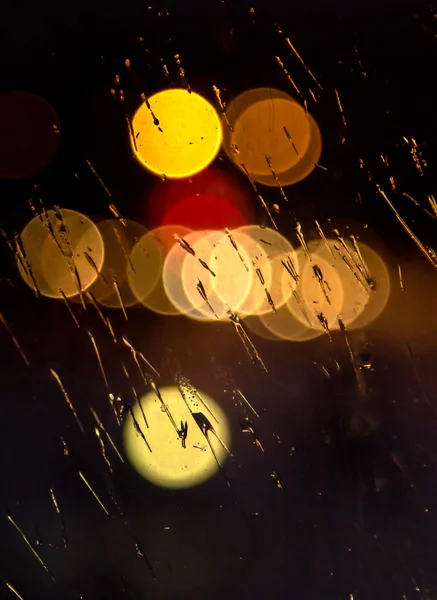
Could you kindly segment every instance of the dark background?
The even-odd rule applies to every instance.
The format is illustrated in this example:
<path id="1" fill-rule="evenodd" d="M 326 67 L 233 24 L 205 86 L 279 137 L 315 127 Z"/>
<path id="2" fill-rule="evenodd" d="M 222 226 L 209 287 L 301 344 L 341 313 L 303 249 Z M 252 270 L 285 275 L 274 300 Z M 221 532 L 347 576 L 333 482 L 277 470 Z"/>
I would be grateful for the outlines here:
<path id="1" fill-rule="evenodd" d="M 368 180 L 367 171 L 387 191 L 389 175 L 395 176 L 399 189 L 390 197 L 425 244 L 435 244 L 436 223 L 401 195 L 406 191 L 428 208 L 425 196 L 436 192 L 436 99 L 437 11 L 427 4 L 390 2 L 309 3 L 215 0 L 154 3 L 151 11 L 141 2 L 33 3 L 23 0 L 0 9 L 0 91 L 26 89 L 42 95 L 55 107 L 61 120 L 62 145 L 54 160 L 41 174 L 23 181 L 0 181 L 0 227 L 12 235 L 32 218 L 26 199 L 33 196 L 36 182 L 46 206 L 56 204 L 108 219 L 108 199 L 84 162 L 89 159 L 100 173 L 123 217 L 141 221 L 153 177 L 132 160 L 123 115 L 137 108 L 142 90 L 149 95 L 164 87 L 181 84 L 173 56 L 179 52 L 190 86 L 214 103 L 213 85 L 220 87 L 227 102 L 247 88 L 267 85 L 293 93 L 274 57 L 279 54 L 302 89 L 315 88 L 302 68 L 289 54 L 276 25 L 280 25 L 323 86 L 318 105 L 309 104 L 323 137 L 322 169 L 316 169 L 308 179 L 286 190 L 294 211 L 311 238 L 315 220 L 367 224 L 392 274 L 392 294 L 384 314 L 366 329 L 350 334 L 354 350 L 372 355 L 373 370 L 364 372 L 377 433 L 350 440 L 346 415 L 359 409 L 359 396 L 344 341 L 339 333 L 304 343 L 276 343 L 252 337 L 269 368 L 267 375 L 252 365 L 229 324 L 200 324 L 181 317 L 162 318 L 143 309 L 130 309 L 127 323 L 117 311 L 109 311 L 116 330 L 132 339 L 161 371 L 163 384 L 172 384 L 168 356 L 176 356 L 193 383 L 216 399 L 226 409 L 232 424 L 234 457 L 225 465 L 231 488 L 218 476 L 198 488 L 176 492 L 161 490 L 141 479 L 129 465 L 117 465 L 113 478 L 107 472 L 93 434 L 88 405 L 94 406 L 107 424 L 111 419 L 102 379 L 86 331 L 76 329 L 63 304 L 35 298 L 18 275 L 15 263 L 3 241 L 0 247 L 0 311 L 14 331 L 32 364 L 26 368 L 6 331 L 0 327 L 0 577 L 13 584 L 25 600 L 60 598 L 212 598 L 431 599 L 437 597 L 435 504 L 437 488 L 435 361 L 437 277 Z M 95 314 L 80 317 L 95 335 L 114 390 L 127 395 L 120 367 L 121 354 Z M 244 415 L 234 404 L 229 389 L 239 386 L 262 416 L 255 426 L 266 452 L 262 454 L 240 430 Z M 88 431 L 81 436 L 48 371 L 57 369 Z M 58 582 L 53 583 L 6 517 L 10 513 L 42 555 Z M 423 178 L 418 174 L 402 136 L 416 139 L 429 165 Z M 106 518 L 77 475 L 82 469 L 111 512 Z M 48 489 L 54 489 L 64 517 L 69 544 L 63 549 L 59 522 Z M 283 207 L 278 223 L 285 236 L 293 234 L 292 210 Z M 124 108 L 109 94 L 119 73 L 126 99 Z M 265 188 L 262 193 L 268 202 L 280 202 L 279 190 Z M 333 91 L 339 92 L 348 124 L 344 128 Z M 216 161 L 223 169 L 236 170 L 223 153 Z M 406 293 L 400 290 L 396 265 L 402 264 Z M 279 472 L 283 490 L 272 483 L 271 471 Z M 159 59 L 167 64 L 173 82 L 166 81 Z M 324 364 L 331 374 L 329 381 L 313 363 Z M 14 596 L 0 581 L 0 598 Z M 148 561 L 135 554 L 136 540 L 143 549 Z M 66 440 L 71 454 L 64 457 L 61 437 Z M 383 165 L 380 154 L 389 156 L 390 170 Z M 375 490 L 376 479 L 386 481 L 380 492 Z M 113 504 L 115 496 L 123 510 L 124 519 Z M 126 57 L 132 62 L 129 73 L 124 67 Z"/>

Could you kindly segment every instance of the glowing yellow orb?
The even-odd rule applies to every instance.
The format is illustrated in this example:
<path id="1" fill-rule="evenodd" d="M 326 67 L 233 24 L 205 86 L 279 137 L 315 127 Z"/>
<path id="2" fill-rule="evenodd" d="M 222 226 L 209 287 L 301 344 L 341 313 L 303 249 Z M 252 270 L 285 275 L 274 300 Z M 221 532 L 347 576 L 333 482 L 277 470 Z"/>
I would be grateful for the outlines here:
<path id="1" fill-rule="evenodd" d="M 172 89 L 159 92 L 151 97 L 139 107 L 132 120 L 133 134 L 132 144 L 137 157 L 144 166 L 154 173 L 172 178 L 181 178 L 193 175 L 201 171 L 211 163 L 217 154 L 222 142 L 222 127 L 220 118 L 214 108 L 201 96 L 193 92 L 189 93 L 186 89 Z"/>
<path id="2" fill-rule="evenodd" d="M 128 415 L 124 428 L 124 447 L 129 460 L 138 473 L 157 486 L 174 489 L 191 487 L 203 483 L 214 475 L 219 470 L 217 459 L 222 466 L 227 456 L 230 443 L 230 431 L 227 418 L 224 412 L 210 397 L 203 393 L 189 394 L 185 401 L 177 387 L 163 387 L 159 391 L 168 411 L 154 392 L 147 393 L 133 409 L 135 418 L 151 449 L 149 449 L 143 438 L 137 431 L 132 416 Z M 194 413 L 201 413 L 208 420 L 216 435 L 210 430 L 205 437 L 194 418 Z M 181 424 L 187 424 L 187 433 L 184 447 L 172 421 L 179 428 Z"/>

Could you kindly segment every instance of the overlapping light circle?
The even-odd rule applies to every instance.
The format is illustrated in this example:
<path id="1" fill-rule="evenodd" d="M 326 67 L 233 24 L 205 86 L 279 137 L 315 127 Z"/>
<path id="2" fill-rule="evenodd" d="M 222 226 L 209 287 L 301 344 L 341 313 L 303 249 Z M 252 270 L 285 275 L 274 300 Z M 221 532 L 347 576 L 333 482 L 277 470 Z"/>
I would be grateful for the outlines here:
<path id="1" fill-rule="evenodd" d="M 128 278 L 130 287 L 138 302 L 156 313 L 168 316 L 181 314 L 180 309 L 170 299 L 168 288 L 170 279 L 177 286 L 180 279 L 178 264 L 167 265 L 166 274 L 166 283 L 164 283 L 164 264 L 170 251 L 176 252 L 178 248 L 182 249 L 175 239 L 175 235 L 183 237 L 190 233 L 190 229 L 176 225 L 169 225 L 156 228 L 143 236 L 134 246 L 130 255 L 130 261 L 134 270 L 129 271 Z"/>
<path id="2" fill-rule="evenodd" d="M 146 232 L 145 227 L 135 221 L 123 218 L 123 223 L 116 219 L 107 219 L 96 224 L 101 235 L 105 248 L 105 257 L 99 276 L 89 290 L 100 305 L 109 308 L 121 308 L 121 303 L 127 308 L 135 305 L 139 302 L 130 285 L 129 276 L 135 276 L 135 268 L 130 257 L 131 252 L 133 248 Z"/>
<path id="3" fill-rule="evenodd" d="M 285 269 L 282 275 L 282 288 L 292 287 L 293 291 L 284 305 L 275 313 L 269 312 L 247 320 L 247 325 L 256 333 L 262 337 L 293 341 L 305 341 L 327 333 L 321 318 L 330 332 L 339 329 L 339 316 L 350 330 L 365 327 L 378 318 L 383 311 L 390 295 L 390 275 L 387 267 L 377 252 L 364 243 L 359 243 L 359 256 L 349 241 L 345 242 L 347 250 L 335 238 L 327 240 L 326 244 L 317 241 L 309 244 L 311 261 L 303 250 L 298 250 L 297 257 L 300 269 L 298 286 Z"/>
<path id="4" fill-rule="evenodd" d="M 295 100 L 284 92 L 271 88 L 254 88 L 243 93 L 230 102 L 226 109 L 226 120 L 231 127 L 224 126 L 223 146 L 230 159 L 241 168 L 246 170 L 255 181 L 270 186 L 286 186 L 296 183 L 309 175 L 315 167 L 321 155 L 322 145 L 320 130 L 312 116 Z"/>
<path id="5" fill-rule="evenodd" d="M 220 118 L 212 105 L 199 94 L 182 89 L 168 89 L 155 94 L 142 103 L 132 119 L 132 140 L 133 148 L 138 159 L 146 168 L 156 174 L 170 178 L 182 178 L 191 176 L 205 169 L 215 158 L 221 146 L 222 140 L 222 127 Z"/>
<path id="6" fill-rule="evenodd" d="M 210 479 L 218 470 L 218 461 L 222 466 L 228 455 L 226 448 L 230 448 L 230 430 L 226 415 L 217 403 L 203 392 L 186 403 L 177 387 L 164 387 L 159 390 L 166 410 L 154 392 L 146 394 L 133 409 L 133 415 L 150 448 L 138 432 L 132 416 L 128 416 L 124 426 L 124 447 L 130 462 L 140 475 L 157 486 L 173 489 L 178 489 L 196 486 Z M 176 424 L 187 423 L 187 437 L 184 446 L 170 419 L 169 413 Z M 216 435 L 209 429 L 204 436 L 195 418 L 198 414 L 205 417 Z"/>
<path id="7" fill-rule="evenodd" d="M 173 246 L 165 261 L 163 271 L 164 286 L 170 300 L 185 315 L 195 319 L 208 320 L 227 319 L 230 311 L 243 317 L 252 314 L 262 314 L 282 306 L 292 292 L 288 289 L 282 290 L 279 284 L 283 268 L 281 261 L 288 257 L 295 260 L 295 253 L 291 244 L 280 234 L 270 229 L 253 226 L 249 226 L 233 231 L 205 231 L 191 232 L 184 238 L 183 242 Z"/>
<path id="8" fill-rule="evenodd" d="M 34 218 L 26 225 L 21 234 L 22 252 L 17 253 L 17 263 L 20 273 L 24 280 L 32 289 L 36 289 L 44 296 L 54 298 L 72 298 L 87 290 L 98 278 L 103 265 L 105 249 L 103 239 L 96 225 L 87 217 L 79 212 L 67 209 L 49 210 Z"/>
<path id="9" fill-rule="evenodd" d="M 227 320 L 235 313 L 257 334 L 268 339 L 304 341 L 339 329 L 339 316 L 349 329 L 366 327 L 380 315 L 386 306 L 391 290 L 389 271 L 380 255 L 368 245 L 351 236 L 330 238 L 308 242 L 308 252 L 301 248 L 296 251 L 291 243 L 277 231 L 265 227 L 247 226 L 236 229 L 193 231 L 184 226 L 166 225 L 147 232 L 144 227 L 134 221 L 113 219 L 100 222 L 97 226 L 87 217 L 75 211 L 55 208 L 37 215 L 24 229 L 17 244 L 17 266 L 25 282 L 43 295 L 54 298 L 66 297 L 79 301 L 81 292 L 92 292 L 89 298 L 105 307 L 123 309 L 140 304 L 161 315 L 183 315 L 199 321 Z"/>

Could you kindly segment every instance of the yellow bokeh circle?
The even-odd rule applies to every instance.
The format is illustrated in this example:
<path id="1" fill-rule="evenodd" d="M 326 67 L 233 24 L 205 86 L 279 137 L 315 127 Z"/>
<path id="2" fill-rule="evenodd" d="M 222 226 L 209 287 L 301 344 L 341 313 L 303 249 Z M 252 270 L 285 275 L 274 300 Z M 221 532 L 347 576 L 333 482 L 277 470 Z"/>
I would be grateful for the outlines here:
<path id="1" fill-rule="evenodd" d="M 153 173 L 171 178 L 189 177 L 203 170 L 215 159 L 222 142 L 222 126 L 220 118 L 212 105 L 199 94 L 182 89 L 170 89 L 159 92 L 151 97 L 138 108 L 132 120 L 132 143 L 137 157 L 142 164 Z"/>

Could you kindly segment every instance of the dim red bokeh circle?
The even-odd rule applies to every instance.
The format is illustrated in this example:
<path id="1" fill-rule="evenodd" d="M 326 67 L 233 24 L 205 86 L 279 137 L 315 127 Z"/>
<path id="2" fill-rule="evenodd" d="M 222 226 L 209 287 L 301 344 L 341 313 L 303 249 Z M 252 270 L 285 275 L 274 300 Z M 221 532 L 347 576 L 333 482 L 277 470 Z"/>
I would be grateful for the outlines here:
<path id="1" fill-rule="evenodd" d="M 60 144 L 59 118 L 53 107 L 43 98 L 33 93 L 25 91 L 11 91 L 0 95 L 0 177 L 11 179 L 18 179 L 32 176 L 43 170 L 52 160 Z"/>
<path id="2" fill-rule="evenodd" d="M 236 177 L 218 168 L 209 168 L 201 173 L 186 179 L 159 181 L 153 189 L 148 199 L 145 212 L 146 224 L 149 228 L 154 228 L 164 225 L 181 225 L 196 230 L 235 228 L 254 222 L 254 214 L 250 192 Z"/>

